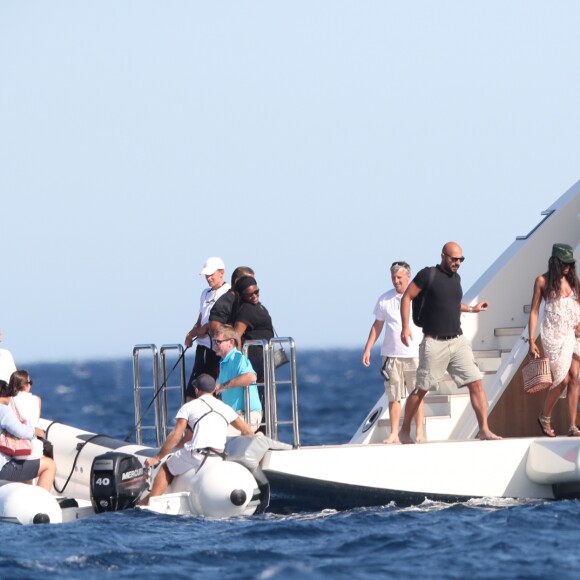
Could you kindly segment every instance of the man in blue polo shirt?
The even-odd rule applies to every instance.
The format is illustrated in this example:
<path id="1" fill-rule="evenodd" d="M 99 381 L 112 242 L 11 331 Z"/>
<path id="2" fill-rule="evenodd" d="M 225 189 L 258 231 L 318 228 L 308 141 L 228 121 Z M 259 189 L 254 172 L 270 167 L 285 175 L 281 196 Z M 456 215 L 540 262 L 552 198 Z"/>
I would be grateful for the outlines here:
<path id="1" fill-rule="evenodd" d="M 259 428 L 262 418 L 262 408 L 256 383 L 257 376 L 248 358 L 237 349 L 239 338 L 232 325 L 224 325 L 217 330 L 213 337 L 213 347 L 217 355 L 221 358 L 216 393 L 221 393 L 222 401 L 231 407 L 248 422 L 254 432 Z M 248 387 L 250 400 L 250 412 L 248 421 L 245 403 L 246 391 L 244 387 Z M 239 433 L 231 424 L 228 429 L 228 435 L 238 435 Z"/>

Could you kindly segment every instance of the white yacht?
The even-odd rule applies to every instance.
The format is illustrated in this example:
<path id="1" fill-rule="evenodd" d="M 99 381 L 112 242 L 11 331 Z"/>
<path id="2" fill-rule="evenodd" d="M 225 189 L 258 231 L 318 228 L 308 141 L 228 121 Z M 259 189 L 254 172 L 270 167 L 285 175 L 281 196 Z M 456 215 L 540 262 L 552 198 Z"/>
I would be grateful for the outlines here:
<path id="1" fill-rule="evenodd" d="M 149 508 L 164 513 L 224 517 L 253 514 L 268 510 L 283 512 L 378 505 L 420 503 L 426 499 L 454 501 L 485 497 L 554 499 L 580 497 L 580 438 L 540 436 L 537 420 L 544 396 L 524 395 L 520 369 L 527 354 L 527 325 L 533 280 L 546 266 L 548 253 L 554 241 L 571 244 L 577 257 L 580 245 L 580 181 L 543 212 L 538 225 L 525 235 L 518 236 L 466 293 L 462 302 L 473 305 L 485 298 L 494 306 L 483 315 L 462 317 L 463 333 L 470 339 L 481 371 L 489 405 L 489 427 L 504 438 L 497 441 L 477 441 L 478 426 L 465 389 L 459 391 L 450 380 L 441 382 L 437 391 L 425 397 L 425 443 L 410 445 L 387 445 L 382 443 L 390 429 L 387 399 L 382 395 L 346 445 L 303 446 L 300 439 L 296 345 L 291 338 L 276 338 L 269 342 L 253 341 L 263 347 L 265 362 L 265 437 L 234 438 L 228 442 L 228 460 L 213 460 L 197 474 L 182 478 Z M 37 521 L 67 521 L 102 511 L 134 507 L 154 473 L 148 475 L 143 469 L 144 458 L 155 454 L 170 429 L 168 419 L 181 403 L 185 376 L 182 345 L 138 345 L 134 348 L 135 442 L 119 441 L 45 419 L 42 424 L 54 446 L 58 471 L 53 495 L 29 491 L 33 487 L 10 483 L 0 487 L 0 519 L 30 523 Z M 182 384 L 168 388 L 167 357 L 176 356 Z M 274 350 L 284 346 L 291 363 L 283 370 L 273 368 Z M 564 405 L 559 405 L 552 420 L 558 433 L 567 433 Z M 32 498 L 32 494 L 50 496 L 46 506 Z M 151 380 L 143 381 L 143 365 L 149 369 Z M 148 446 L 143 442 L 147 435 L 154 440 Z M 154 413 L 142 408 L 147 400 Z"/>

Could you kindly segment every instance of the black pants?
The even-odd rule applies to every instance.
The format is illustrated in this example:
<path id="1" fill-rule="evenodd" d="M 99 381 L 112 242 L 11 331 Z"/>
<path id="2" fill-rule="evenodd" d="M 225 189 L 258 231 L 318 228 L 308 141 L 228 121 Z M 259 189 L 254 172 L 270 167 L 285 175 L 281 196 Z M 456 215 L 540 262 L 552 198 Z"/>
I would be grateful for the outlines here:
<path id="1" fill-rule="evenodd" d="M 217 380 L 219 373 L 219 367 L 220 359 L 212 349 L 201 345 L 196 346 L 196 353 L 194 365 L 185 392 L 186 397 L 195 398 L 195 391 L 192 382 L 198 375 L 206 373 L 210 375 Z"/>

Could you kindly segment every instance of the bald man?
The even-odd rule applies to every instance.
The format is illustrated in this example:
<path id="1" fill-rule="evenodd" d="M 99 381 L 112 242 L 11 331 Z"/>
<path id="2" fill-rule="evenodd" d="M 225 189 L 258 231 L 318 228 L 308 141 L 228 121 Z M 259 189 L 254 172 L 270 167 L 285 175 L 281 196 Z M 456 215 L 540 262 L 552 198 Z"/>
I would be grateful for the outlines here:
<path id="1" fill-rule="evenodd" d="M 463 294 L 460 277 L 457 272 L 464 258 L 461 247 L 456 242 L 448 242 L 443 246 L 440 264 L 432 268 L 423 268 L 408 286 L 401 300 L 401 317 L 402 323 L 401 340 L 407 347 L 413 337 L 409 320 L 412 300 L 424 291 L 423 307 L 421 311 L 423 336 L 419 351 L 419 361 L 415 389 L 407 399 L 403 424 L 398 437 L 402 443 L 414 443 L 410 435 L 411 422 L 426 393 L 442 381 L 447 370 L 458 387 L 465 387 L 469 390 L 470 400 L 479 424 L 478 439 L 501 439 L 488 428 L 487 401 L 481 378 L 481 373 L 475 362 L 471 346 L 461 331 L 460 317 L 462 312 L 478 313 L 488 308 L 487 300 L 471 306 L 462 303 Z"/>

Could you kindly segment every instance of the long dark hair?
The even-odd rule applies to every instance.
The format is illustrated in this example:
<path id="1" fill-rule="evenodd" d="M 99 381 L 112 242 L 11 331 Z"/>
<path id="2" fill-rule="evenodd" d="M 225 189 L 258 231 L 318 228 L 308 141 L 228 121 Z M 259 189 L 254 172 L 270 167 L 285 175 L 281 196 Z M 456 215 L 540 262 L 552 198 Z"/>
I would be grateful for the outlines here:
<path id="1" fill-rule="evenodd" d="M 576 296 L 577 301 L 580 303 L 580 281 L 576 273 L 575 263 L 565 264 L 558 258 L 555 255 L 549 258 L 548 267 L 548 271 L 544 275 L 547 283 L 544 292 L 544 299 L 551 297 L 557 297 L 560 296 L 562 272 L 564 266 L 569 266 L 568 272 L 565 277 Z"/>

